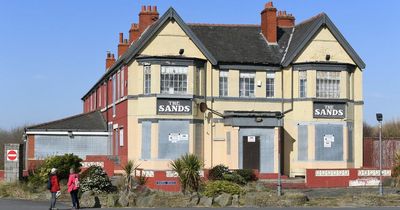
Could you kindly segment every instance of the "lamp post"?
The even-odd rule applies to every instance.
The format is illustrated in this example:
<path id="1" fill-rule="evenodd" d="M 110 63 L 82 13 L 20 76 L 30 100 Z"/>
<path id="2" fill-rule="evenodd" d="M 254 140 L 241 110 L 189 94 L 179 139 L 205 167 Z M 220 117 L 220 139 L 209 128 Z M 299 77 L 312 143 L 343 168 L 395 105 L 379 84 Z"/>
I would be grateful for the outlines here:
<path id="1" fill-rule="evenodd" d="M 383 190 L 382 175 L 382 123 L 383 117 L 382 113 L 377 113 L 376 116 L 376 118 L 379 123 L 379 164 L 380 178 L 379 189 L 379 193 L 382 197 L 383 194 Z"/>

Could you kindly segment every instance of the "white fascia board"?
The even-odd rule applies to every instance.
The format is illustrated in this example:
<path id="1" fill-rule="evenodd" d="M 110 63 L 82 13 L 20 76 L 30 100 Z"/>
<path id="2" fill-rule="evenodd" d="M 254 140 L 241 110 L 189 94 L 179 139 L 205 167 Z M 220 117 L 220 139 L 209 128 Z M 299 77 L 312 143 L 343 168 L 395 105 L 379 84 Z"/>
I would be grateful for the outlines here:
<path id="1" fill-rule="evenodd" d="M 70 133 L 67 131 L 27 131 L 26 134 L 31 135 L 67 135 Z M 107 132 L 72 132 L 72 135 L 83 136 L 107 136 L 110 134 Z"/>

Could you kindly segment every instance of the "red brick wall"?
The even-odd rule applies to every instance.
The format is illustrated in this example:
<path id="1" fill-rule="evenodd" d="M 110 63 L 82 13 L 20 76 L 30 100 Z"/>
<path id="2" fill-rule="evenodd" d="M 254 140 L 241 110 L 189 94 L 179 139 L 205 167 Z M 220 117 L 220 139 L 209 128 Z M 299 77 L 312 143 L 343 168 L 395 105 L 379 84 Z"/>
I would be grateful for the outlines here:
<path id="1" fill-rule="evenodd" d="M 91 156 L 86 156 L 86 160 L 82 161 L 85 162 L 103 162 L 104 166 L 103 169 L 107 174 L 109 177 L 114 176 L 114 172 L 115 166 L 114 161 L 109 159 L 107 156 L 95 155 L 89 155 Z M 82 168 L 82 171 L 86 170 L 88 168 Z"/>
<path id="2" fill-rule="evenodd" d="M 27 152 L 27 156 L 28 160 L 34 158 L 34 154 L 35 150 L 34 151 L 35 145 L 35 140 L 34 135 L 27 135 L 27 141 L 28 145 Z"/>
<path id="3" fill-rule="evenodd" d="M 0 170 L 0 181 L 4 180 L 4 170 Z"/>

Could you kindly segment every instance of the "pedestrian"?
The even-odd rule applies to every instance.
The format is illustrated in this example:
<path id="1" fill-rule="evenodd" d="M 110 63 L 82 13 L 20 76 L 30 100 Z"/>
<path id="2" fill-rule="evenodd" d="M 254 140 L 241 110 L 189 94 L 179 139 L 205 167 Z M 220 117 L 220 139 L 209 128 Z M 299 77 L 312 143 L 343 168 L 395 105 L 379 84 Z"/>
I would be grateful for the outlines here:
<path id="1" fill-rule="evenodd" d="M 49 175 L 48 185 L 48 189 L 50 190 L 51 195 L 50 206 L 50 210 L 57 209 L 55 208 L 57 197 L 57 193 L 60 194 L 60 189 L 59 180 L 57 176 L 57 170 L 56 168 L 52 168 Z"/>
<path id="2" fill-rule="evenodd" d="M 75 172 L 74 168 L 70 168 L 70 173 L 68 181 L 68 192 L 70 193 L 73 207 L 73 209 L 80 209 L 78 196 L 79 186 L 79 175 L 76 173 Z"/>

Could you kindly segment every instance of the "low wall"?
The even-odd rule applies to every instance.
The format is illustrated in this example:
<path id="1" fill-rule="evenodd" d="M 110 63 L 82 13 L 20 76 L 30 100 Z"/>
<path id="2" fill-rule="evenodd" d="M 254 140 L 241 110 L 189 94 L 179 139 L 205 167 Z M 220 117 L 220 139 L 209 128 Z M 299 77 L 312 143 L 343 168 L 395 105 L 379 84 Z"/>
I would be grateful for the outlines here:
<path id="1" fill-rule="evenodd" d="M 114 176 L 114 173 L 115 165 L 114 161 L 109 159 L 108 156 L 96 155 L 92 155 L 90 156 L 86 156 L 86 158 L 83 162 L 82 160 L 82 171 L 86 170 L 88 168 L 93 165 L 100 166 L 102 167 L 109 177 Z"/>
<path id="2" fill-rule="evenodd" d="M 379 182 L 379 170 L 373 169 L 306 169 L 306 186 L 310 188 L 328 188 L 358 186 L 376 186 Z M 383 177 L 387 178 L 391 176 L 391 170 L 386 168 L 383 172 Z"/>

